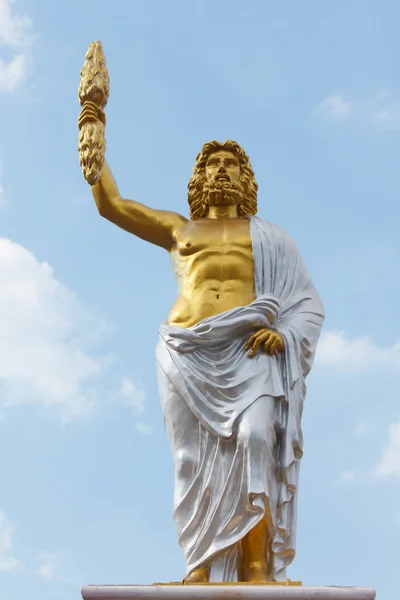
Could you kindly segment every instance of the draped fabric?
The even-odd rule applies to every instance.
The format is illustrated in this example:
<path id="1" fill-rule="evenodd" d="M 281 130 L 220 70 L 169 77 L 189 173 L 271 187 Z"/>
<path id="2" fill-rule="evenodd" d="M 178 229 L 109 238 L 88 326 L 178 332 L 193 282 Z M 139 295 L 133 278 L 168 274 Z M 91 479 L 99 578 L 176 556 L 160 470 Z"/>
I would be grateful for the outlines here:
<path id="1" fill-rule="evenodd" d="M 159 390 L 165 426 L 173 454 L 175 469 L 174 517 L 187 565 L 187 573 L 203 565 L 211 565 L 210 581 L 235 581 L 239 577 L 240 541 L 266 515 L 272 539 L 269 555 L 270 571 L 274 580 L 285 580 L 285 568 L 294 558 L 295 551 L 297 492 L 302 445 L 301 418 L 306 388 L 305 379 L 311 368 L 324 315 L 322 304 L 292 240 L 282 229 L 253 216 L 250 225 L 254 259 L 255 299 L 250 305 L 236 308 L 208 318 L 187 329 L 163 323 L 160 328 L 157 355 Z M 277 356 L 270 356 L 260 350 L 251 359 L 244 347 L 251 334 L 263 327 L 273 327 L 285 338 L 285 352 Z"/>

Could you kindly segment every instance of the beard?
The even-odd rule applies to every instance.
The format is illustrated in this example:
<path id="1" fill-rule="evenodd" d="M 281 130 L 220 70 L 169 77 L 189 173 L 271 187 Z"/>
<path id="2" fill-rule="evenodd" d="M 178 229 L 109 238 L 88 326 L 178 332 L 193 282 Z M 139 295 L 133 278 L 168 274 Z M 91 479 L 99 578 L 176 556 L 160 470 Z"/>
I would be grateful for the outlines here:
<path id="1" fill-rule="evenodd" d="M 244 198 L 244 190 L 243 186 L 240 182 L 234 183 L 224 180 L 218 180 L 220 181 L 205 182 L 203 189 L 203 203 L 209 206 L 228 206 L 241 204 Z M 214 194 L 211 192 L 219 192 L 218 194 Z"/>

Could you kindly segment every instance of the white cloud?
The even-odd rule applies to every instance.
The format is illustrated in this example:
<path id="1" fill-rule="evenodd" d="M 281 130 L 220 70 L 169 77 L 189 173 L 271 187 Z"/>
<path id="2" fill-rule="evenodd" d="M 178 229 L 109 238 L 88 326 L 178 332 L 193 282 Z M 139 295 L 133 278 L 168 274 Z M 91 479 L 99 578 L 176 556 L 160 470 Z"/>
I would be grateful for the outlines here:
<path id="1" fill-rule="evenodd" d="M 384 108 L 374 112 L 372 115 L 372 119 L 375 124 L 376 125 L 386 130 L 400 130 L 400 112 L 393 109 Z"/>
<path id="2" fill-rule="evenodd" d="M 137 388 L 133 381 L 129 378 L 124 378 L 118 393 L 118 400 L 122 403 L 132 408 L 135 415 L 138 416 L 143 414 L 145 410 L 146 398 L 145 392 Z"/>
<path id="3" fill-rule="evenodd" d="M 88 349 L 93 343 L 98 341 L 99 332 L 104 332 L 104 325 L 84 310 L 75 293 L 57 280 L 52 269 L 47 263 L 38 261 L 35 256 L 23 247 L 7 239 L 0 238 L 0 406 L 7 407 L 25 404 L 34 404 L 49 408 L 65 422 L 78 417 L 88 416 L 92 411 L 97 400 L 94 382 L 107 362 L 104 358 L 93 356 Z"/>
<path id="4" fill-rule="evenodd" d="M 137 424 L 136 422 L 136 429 L 140 434 L 145 435 L 151 435 L 153 432 L 153 427 L 148 424 L 142 422 L 138 422 Z"/>
<path id="5" fill-rule="evenodd" d="M 37 573 L 40 578 L 47 580 L 53 579 L 59 569 L 60 562 L 60 558 L 57 553 L 41 552 L 39 555 L 39 566 L 37 569 Z"/>
<path id="6" fill-rule="evenodd" d="M 0 45 L 4 48 L 7 56 L 0 56 L 0 92 L 7 93 L 15 91 L 26 78 L 29 72 L 29 68 L 32 58 L 31 52 L 35 37 L 33 34 L 31 19 L 26 15 L 20 15 L 13 11 L 13 0 L 0 0 Z"/>
<path id="7" fill-rule="evenodd" d="M 0 44 L 13 48 L 19 48 L 28 46 L 33 42 L 32 25 L 31 19 L 26 15 L 18 15 L 12 11 L 13 0 L 0 0 Z"/>
<path id="8" fill-rule="evenodd" d="M 20 563 L 12 554 L 12 535 L 14 530 L 10 523 L 9 519 L 5 512 L 0 509 L 0 571 L 11 571 L 18 567 Z"/>
<path id="9" fill-rule="evenodd" d="M 29 61 L 27 55 L 20 54 L 15 56 L 8 62 L 7 62 L 0 58 L 0 92 L 13 92 L 26 77 L 28 72 Z"/>
<path id="10" fill-rule="evenodd" d="M 400 419 L 395 422 L 390 424 L 388 428 L 388 441 L 382 450 L 380 459 L 373 473 L 377 477 L 381 477 L 400 476 Z"/>
<path id="11" fill-rule="evenodd" d="M 352 372 L 357 372 L 368 371 L 372 366 L 375 370 L 379 366 L 385 366 L 400 370 L 400 341 L 390 346 L 378 346 L 367 336 L 351 339 L 343 331 L 329 331 L 323 334 L 318 347 L 316 355 L 316 362 L 328 366 L 336 367 L 343 371 Z"/>
<path id="12" fill-rule="evenodd" d="M 355 101 L 347 99 L 340 93 L 332 94 L 328 96 L 315 108 L 314 112 L 325 116 L 332 119 L 341 119 L 349 117 L 351 113 L 353 123 L 358 122 L 364 125 L 372 126 L 376 129 L 387 131 L 400 131 L 400 103 L 398 98 L 391 94 L 386 90 L 382 90 L 373 96 Z"/>
<path id="13" fill-rule="evenodd" d="M 121 385 L 116 395 L 116 401 L 130 408 L 135 418 L 134 428 L 139 434 L 147 436 L 152 434 L 153 430 L 152 426 L 142 421 L 136 419 L 145 413 L 147 397 L 145 392 L 137 387 L 133 381 L 129 378 L 125 377 L 122 381 Z"/>
<path id="14" fill-rule="evenodd" d="M 332 94 L 327 97 L 316 107 L 315 111 L 330 117 L 337 118 L 342 118 L 347 116 L 353 108 L 354 104 L 353 100 L 346 100 L 342 94 Z"/>
<path id="15" fill-rule="evenodd" d="M 342 483 L 351 483 L 355 481 L 356 479 L 356 475 L 354 470 L 344 470 L 340 472 L 339 477 L 339 482 Z"/>

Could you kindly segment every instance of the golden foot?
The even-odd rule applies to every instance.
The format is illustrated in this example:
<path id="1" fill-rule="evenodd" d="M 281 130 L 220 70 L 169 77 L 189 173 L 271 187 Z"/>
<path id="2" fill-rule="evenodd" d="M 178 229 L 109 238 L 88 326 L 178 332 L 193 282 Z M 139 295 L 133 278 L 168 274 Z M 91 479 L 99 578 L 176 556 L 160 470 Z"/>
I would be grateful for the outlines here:
<path id="1" fill-rule="evenodd" d="M 266 583 L 271 581 L 269 574 L 267 563 L 264 561 L 259 561 L 255 562 L 251 562 L 243 568 L 242 576 L 242 580 L 246 582 L 253 583 Z"/>
<path id="2" fill-rule="evenodd" d="M 202 568 L 196 569 L 191 572 L 183 581 L 184 584 L 203 583 L 208 583 L 209 579 L 209 569 L 208 567 L 204 567 Z"/>

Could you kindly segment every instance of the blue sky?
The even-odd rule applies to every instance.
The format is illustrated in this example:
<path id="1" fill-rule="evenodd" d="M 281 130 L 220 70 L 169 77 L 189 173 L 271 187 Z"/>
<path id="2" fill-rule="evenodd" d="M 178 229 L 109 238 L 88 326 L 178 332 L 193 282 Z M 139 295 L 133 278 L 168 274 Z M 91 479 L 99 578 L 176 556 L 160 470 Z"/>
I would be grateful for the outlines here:
<path id="1" fill-rule="evenodd" d="M 2 129 L 0 155 L 0 599 L 68 600 L 79 595 L 80 586 L 89 583 L 146 583 L 181 579 L 185 573 L 172 519 L 172 463 L 159 409 L 154 356 L 158 326 L 166 317 L 177 293 L 167 254 L 123 232 L 98 216 L 88 187 L 80 171 L 77 150 L 78 80 L 87 47 L 91 40 L 102 40 L 111 79 L 111 93 L 107 111 L 107 158 L 124 197 L 187 214 L 186 187 L 197 152 L 208 139 L 236 139 L 250 155 L 259 185 L 259 215 L 284 227 L 295 240 L 325 303 L 327 318 L 309 389 L 304 415 L 305 453 L 301 471 L 297 557 L 287 575 L 308 585 L 371 585 L 384 600 L 395 600 L 400 524 L 400 324 L 398 313 L 400 244 L 399 239 L 400 155 L 399 4 L 393 0 L 371 3 L 355 0 L 289 2 L 220 0 L 119 1 L 0 0 L 0 101 Z"/>

